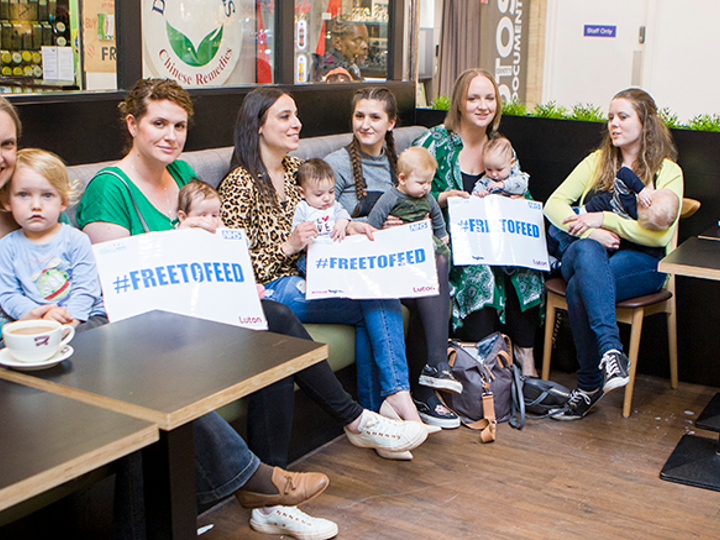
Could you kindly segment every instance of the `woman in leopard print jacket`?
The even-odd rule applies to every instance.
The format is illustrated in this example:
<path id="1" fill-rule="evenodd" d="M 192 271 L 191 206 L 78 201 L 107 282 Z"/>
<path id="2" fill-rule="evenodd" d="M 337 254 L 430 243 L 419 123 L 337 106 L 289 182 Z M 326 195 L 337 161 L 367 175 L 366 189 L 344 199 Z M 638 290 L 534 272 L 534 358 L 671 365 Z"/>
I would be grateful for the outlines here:
<path id="1" fill-rule="evenodd" d="M 301 125 L 294 100 L 276 88 L 257 88 L 245 98 L 236 123 L 231 171 L 219 187 L 222 200 L 221 216 L 226 227 L 246 229 L 250 243 L 250 252 L 257 280 L 266 287 L 266 297 L 288 305 L 302 322 L 353 324 L 356 329 L 356 357 L 359 402 L 365 407 L 378 411 L 383 399 L 405 420 L 421 421 L 409 392 L 408 373 L 400 302 L 396 300 L 305 299 L 305 281 L 298 275 L 295 265 L 298 255 L 318 234 L 313 223 L 302 223 L 291 233 L 292 220 L 296 205 L 301 199 L 295 180 L 295 173 L 302 160 L 287 155 L 298 148 Z M 372 229 L 368 224 L 350 221 L 347 234 L 366 234 L 372 238 Z"/>

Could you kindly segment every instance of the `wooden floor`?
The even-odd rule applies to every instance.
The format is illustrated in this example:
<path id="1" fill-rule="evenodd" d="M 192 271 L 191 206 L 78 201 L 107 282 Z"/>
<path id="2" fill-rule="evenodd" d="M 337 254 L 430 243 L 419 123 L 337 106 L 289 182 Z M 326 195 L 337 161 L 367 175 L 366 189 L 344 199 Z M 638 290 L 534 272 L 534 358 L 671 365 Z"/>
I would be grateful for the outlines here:
<path id="1" fill-rule="evenodd" d="M 686 384 L 672 392 L 668 381 L 639 375 L 636 382 L 633 414 L 628 420 L 621 417 L 622 391 L 606 396 L 585 420 L 572 422 L 532 421 L 520 432 L 504 424 L 499 427 L 496 443 L 481 445 L 476 434 L 465 428 L 438 433 L 416 450 L 413 462 L 394 462 L 381 459 L 373 452 L 351 446 L 344 435 L 294 464 L 292 470 L 325 472 L 332 481 L 326 493 L 301 508 L 309 514 L 334 520 L 340 528 L 339 538 L 349 540 L 391 539 L 402 540 L 482 538 L 487 539 L 658 539 L 720 538 L 720 493 L 659 480 L 659 472 L 682 434 L 696 432 L 707 437 L 713 434 L 696 430 L 692 423 L 718 389 Z M 248 526 L 249 513 L 233 500 L 215 507 L 200 517 L 197 526 L 215 525 L 201 536 L 202 540 L 258 539 L 271 538 L 253 531 Z M 574 376 L 553 374 L 557 381 L 574 388 Z"/>

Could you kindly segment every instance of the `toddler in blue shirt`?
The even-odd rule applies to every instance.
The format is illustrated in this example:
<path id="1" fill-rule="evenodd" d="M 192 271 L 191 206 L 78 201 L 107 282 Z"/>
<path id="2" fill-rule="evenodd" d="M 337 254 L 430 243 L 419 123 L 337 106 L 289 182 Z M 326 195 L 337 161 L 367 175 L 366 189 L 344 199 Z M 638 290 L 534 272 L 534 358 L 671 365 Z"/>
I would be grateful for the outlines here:
<path id="1" fill-rule="evenodd" d="M 73 191 L 63 162 L 55 155 L 39 149 L 18 150 L 15 170 L 12 178 L 0 191 L 0 199 L 5 210 L 11 212 L 20 229 L 9 234 L 0 241 L 0 306 L 11 319 L 18 319 L 39 306 L 51 306 L 42 318 L 63 324 L 82 325 L 84 330 L 107 322 L 96 265 L 89 238 L 79 230 L 59 222 L 60 215 L 68 205 Z"/>

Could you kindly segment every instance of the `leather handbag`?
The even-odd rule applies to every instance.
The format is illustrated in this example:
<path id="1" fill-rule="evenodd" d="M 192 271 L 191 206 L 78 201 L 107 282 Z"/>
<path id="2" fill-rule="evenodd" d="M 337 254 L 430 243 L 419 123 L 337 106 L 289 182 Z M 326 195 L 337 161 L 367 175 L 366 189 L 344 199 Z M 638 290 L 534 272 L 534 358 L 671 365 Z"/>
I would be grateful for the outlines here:
<path id="1" fill-rule="evenodd" d="M 513 366 L 510 338 L 496 331 L 478 343 L 465 343 L 450 339 L 448 346 L 448 360 L 453 376 L 463 384 L 463 391 L 460 395 L 447 392 L 439 392 L 440 398 L 447 407 L 460 417 L 462 423 L 473 429 L 481 430 L 481 442 L 490 442 L 495 440 L 497 422 L 508 421 L 512 412 Z"/>

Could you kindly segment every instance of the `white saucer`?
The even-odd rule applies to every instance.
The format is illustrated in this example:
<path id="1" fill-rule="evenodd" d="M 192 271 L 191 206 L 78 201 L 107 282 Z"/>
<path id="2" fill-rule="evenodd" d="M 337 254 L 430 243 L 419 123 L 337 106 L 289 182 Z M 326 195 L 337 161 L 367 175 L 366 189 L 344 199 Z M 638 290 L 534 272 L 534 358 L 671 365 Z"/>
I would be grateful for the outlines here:
<path id="1" fill-rule="evenodd" d="M 20 371 L 33 371 L 45 369 L 53 367 L 69 357 L 73 354 L 74 350 L 72 346 L 66 345 L 52 357 L 50 359 L 40 362 L 20 362 L 13 357 L 6 348 L 0 349 L 0 365 Z"/>

